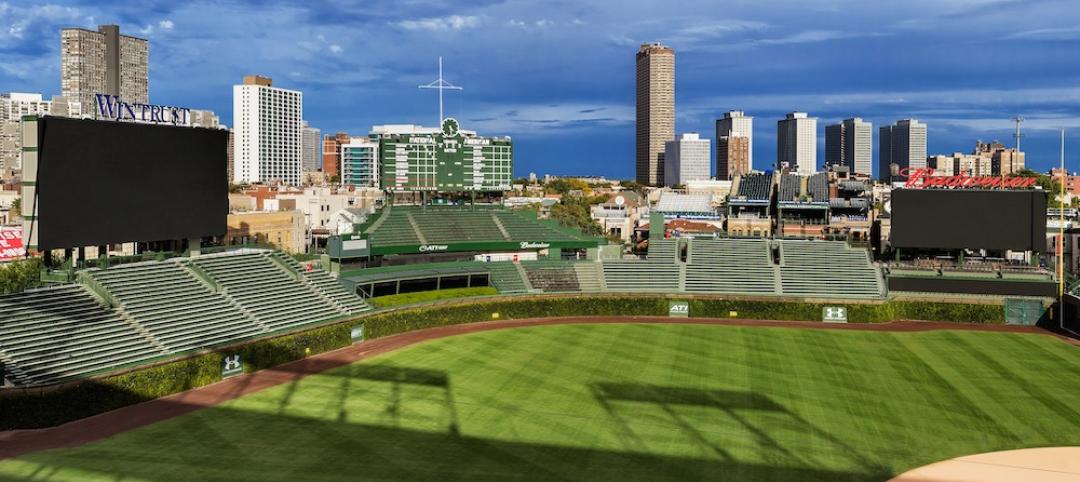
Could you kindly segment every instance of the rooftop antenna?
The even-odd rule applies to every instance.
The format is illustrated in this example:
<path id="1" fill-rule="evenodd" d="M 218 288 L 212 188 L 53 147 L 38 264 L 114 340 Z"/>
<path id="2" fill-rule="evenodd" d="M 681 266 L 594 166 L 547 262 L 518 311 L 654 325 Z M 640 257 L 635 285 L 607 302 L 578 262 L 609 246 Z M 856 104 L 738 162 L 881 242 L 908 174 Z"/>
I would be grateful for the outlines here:
<path id="1" fill-rule="evenodd" d="M 1015 124 L 1015 131 L 1014 135 L 1015 143 L 1015 148 L 1018 153 L 1021 149 L 1021 139 L 1023 136 L 1021 133 L 1021 124 L 1025 119 L 1019 115 L 1012 119 Z"/>
<path id="2" fill-rule="evenodd" d="M 441 128 L 443 120 L 445 119 L 444 112 L 443 91 L 448 89 L 451 90 L 463 90 L 462 87 L 454 85 L 443 78 L 442 56 L 438 56 L 438 78 L 430 83 L 418 86 L 421 89 L 437 89 L 439 92 L 439 120 L 436 127 Z"/>

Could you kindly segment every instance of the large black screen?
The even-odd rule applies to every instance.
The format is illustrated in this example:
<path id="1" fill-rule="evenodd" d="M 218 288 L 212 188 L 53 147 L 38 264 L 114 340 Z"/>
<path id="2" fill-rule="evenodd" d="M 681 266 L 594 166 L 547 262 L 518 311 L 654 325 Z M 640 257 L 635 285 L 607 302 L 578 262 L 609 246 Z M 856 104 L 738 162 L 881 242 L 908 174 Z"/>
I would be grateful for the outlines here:
<path id="1" fill-rule="evenodd" d="M 221 130 L 44 117 L 38 121 L 39 158 L 37 186 L 38 245 L 42 249 L 105 245 L 111 243 L 190 239 L 225 234 L 228 209 L 227 131 Z"/>
<path id="2" fill-rule="evenodd" d="M 1044 251 L 1046 246 L 1046 195 L 1043 191 L 963 190 L 939 190 L 897 189 L 892 192 L 891 205 L 891 245 L 898 248 L 1022 250 Z"/>

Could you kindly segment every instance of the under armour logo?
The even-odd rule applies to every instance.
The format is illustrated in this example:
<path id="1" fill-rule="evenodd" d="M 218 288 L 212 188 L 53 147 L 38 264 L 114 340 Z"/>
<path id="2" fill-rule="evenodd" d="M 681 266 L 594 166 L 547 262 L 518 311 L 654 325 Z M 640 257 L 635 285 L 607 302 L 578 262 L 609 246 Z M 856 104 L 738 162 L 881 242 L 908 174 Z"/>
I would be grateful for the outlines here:
<path id="1" fill-rule="evenodd" d="M 844 312 L 844 308 L 833 307 L 829 307 L 826 312 L 829 318 L 838 318 L 843 316 Z"/>
<path id="2" fill-rule="evenodd" d="M 224 359 L 224 370 L 226 371 L 239 370 L 241 367 L 241 362 L 240 355 L 236 354 L 238 355 L 226 356 Z"/>

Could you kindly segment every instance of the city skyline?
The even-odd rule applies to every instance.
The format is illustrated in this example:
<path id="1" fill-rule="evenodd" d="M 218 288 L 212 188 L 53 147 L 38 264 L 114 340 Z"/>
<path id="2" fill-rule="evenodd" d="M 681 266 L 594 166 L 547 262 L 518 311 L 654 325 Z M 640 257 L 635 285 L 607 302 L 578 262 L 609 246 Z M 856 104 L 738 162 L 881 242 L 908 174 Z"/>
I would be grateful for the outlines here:
<path id="1" fill-rule="evenodd" d="M 150 95 L 152 102 L 212 109 L 223 119 L 231 119 L 231 85 L 243 74 L 263 73 L 285 88 L 305 91 L 305 119 L 324 132 L 366 132 L 373 124 L 429 123 L 436 106 L 434 95 L 414 89 L 433 75 L 436 55 L 446 56 L 446 76 L 467 89 L 447 96 L 447 115 L 459 118 L 464 128 L 515 138 L 516 173 L 594 174 L 632 179 L 634 166 L 634 92 L 631 55 L 641 42 L 660 41 L 679 52 L 676 94 L 677 133 L 698 132 L 710 140 L 715 120 L 734 108 L 757 118 L 754 167 L 766 168 L 774 158 L 775 121 L 794 109 L 819 118 L 818 137 L 824 140 L 824 125 L 859 116 L 877 126 L 913 117 L 929 125 L 928 154 L 966 151 L 979 139 L 1013 145 L 1011 116 L 1024 115 L 1024 147 L 1030 167 L 1044 171 L 1057 162 L 1057 127 L 1080 128 L 1080 96 L 1074 68 L 1056 61 L 1077 46 L 1080 34 L 1074 26 L 1079 15 L 1064 2 L 1044 1 L 1035 6 L 1013 2 L 915 2 L 909 6 L 861 6 L 847 1 L 795 7 L 788 12 L 736 4 L 720 19 L 683 16 L 648 6 L 615 9 L 601 4 L 575 6 L 559 14 L 514 2 L 468 6 L 439 3 L 418 7 L 341 8 L 339 18 L 327 18 L 328 6 L 297 7 L 271 3 L 260 13 L 243 3 L 134 6 L 64 2 L 31 6 L 2 3 L 0 26 L 0 91 L 40 92 L 47 98 L 60 93 L 59 31 L 63 26 L 96 29 L 99 24 L 118 23 L 122 32 L 151 40 Z M 829 21 L 829 11 L 842 8 L 855 17 L 891 19 L 871 32 L 848 30 L 850 22 Z M 949 23 L 977 23 L 983 27 L 960 41 L 935 30 Z M 1001 75 L 1006 63 L 1022 69 L 1021 75 Z M 367 38 L 348 32 L 357 25 L 371 28 Z M 818 160 L 824 159 L 824 142 L 818 141 Z M 329 67 L 350 75 L 326 76 Z M 551 50 L 573 51 L 574 55 L 553 55 Z"/>

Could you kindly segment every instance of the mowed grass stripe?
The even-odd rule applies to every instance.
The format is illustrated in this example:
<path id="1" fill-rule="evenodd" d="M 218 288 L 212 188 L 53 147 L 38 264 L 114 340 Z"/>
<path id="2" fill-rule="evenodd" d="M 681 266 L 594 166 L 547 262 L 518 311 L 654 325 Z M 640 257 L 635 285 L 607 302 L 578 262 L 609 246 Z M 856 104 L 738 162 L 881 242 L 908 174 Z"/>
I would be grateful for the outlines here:
<path id="1" fill-rule="evenodd" d="M 1080 429 L 1061 406 L 1075 406 L 1080 377 L 1069 371 L 1080 361 L 1077 350 L 1049 337 L 1019 334 L 950 332 L 905 333 L 849 332 L 727 326 L 625 324 L 547 326 L 483 332 L 428 342 L 313 376 L 76 449 L 41 453 L 0 463 L 0 479 L 45 478 L 52 480 L 523 480 L 728 480 L 879 481 L 906 469 L 961 454 L 1000 448 L 1080 444 Z"/>

